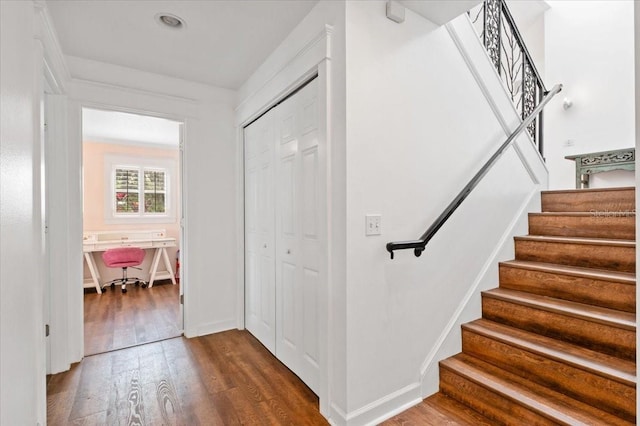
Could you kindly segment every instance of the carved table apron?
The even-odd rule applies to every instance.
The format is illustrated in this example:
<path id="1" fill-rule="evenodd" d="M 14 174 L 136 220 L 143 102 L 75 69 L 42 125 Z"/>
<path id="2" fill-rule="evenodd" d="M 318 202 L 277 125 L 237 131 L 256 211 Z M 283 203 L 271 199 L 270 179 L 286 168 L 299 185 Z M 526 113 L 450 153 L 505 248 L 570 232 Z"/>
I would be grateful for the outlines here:
<path id="1" fill-rule="evenodd" d="M 617 170 L 624 170 L 635 171 L 635 148 L 628 148 L 615 150 L 567 156 L 564 158 L 575 161 L 576 173 L 576 189 L 589 188 L 589 179 L 590 175 L 602 172 Z"/>

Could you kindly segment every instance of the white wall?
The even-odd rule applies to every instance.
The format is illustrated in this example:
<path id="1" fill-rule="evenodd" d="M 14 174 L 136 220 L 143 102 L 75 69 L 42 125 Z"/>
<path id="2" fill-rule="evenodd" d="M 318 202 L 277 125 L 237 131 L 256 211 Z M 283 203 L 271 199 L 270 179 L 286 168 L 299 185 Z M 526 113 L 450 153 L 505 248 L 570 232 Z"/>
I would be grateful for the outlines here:
<path id="1" fill-rule="evenodd" d="M 69 95 L 72 101 L 73 113 L 77 115 L 79 107 L 90 106 L 149 114 L 185 122 L 185 144 L 182 168 L 184 209 L 185 220 L 183 278 L 185 289 L 185 333 L 188 337 L 207 334 L 236 327 L 236 252 L 228 248 L 236 244 L 235 185 L 231 184 L 236 177 L 233 111 L 236 97 L 235 92 L 107 64 L 75 58 L 68 58 L 72 79 L 69 85 Z M 76 132 L 67 149 L 79 153 L 82 146 Z"/>
<path id="2" fill-rule="evenodd" d="M 42 47 L 34 38 L 37 30 L 33 3 L 20 1 L 1 1 L 0 6 L 0 114 L 1 119 L 0 134 L 0 251 L 0 425 L 25 425 L 46 424 L 45 384 L 45 349 L 43 311 L 43 255 L 40 192 L 40 108 L 42 72 Z"/>
<path id="3" fill-rule="evenodd" d="M 115 231 L 166 230 L 166 237 L 175 238 L 175 246 L 166 249 L 172 270 L 175 274 L 175 261 L 177 252 L 181 246 L 180 236 L 181 196 L 180 171 L 178 166 L 180 154 L 177 146 L 159 145 L 143 145 L 127 140 L 117 140 L 107 143 L 84 138 L 83 143 L 83 231 Z M 167 185 L 168 191 L 167 217 L 156 217 L 148 219 L 136 218 L 130 221 L 124 220 L 109 220 L 113 215 L 110 195 L 112 189 L 110 164 L 116 159 L 122 158 L 138 160 L 143 164 L 155 167 L 165 167 L 168 171 Z M 94 253 L 94 259 L 103 283 L 122 278 L 122 270 L 118 268 L 109 268 L 103 263 L 101 253 Z M 129 271 L 129 277 L 136 277 L 149 282 L 155 250 L 146 250 L 145 258 L 140 266 L 140 270 Z M 84 278 L 91 278 L 88 265 L 84 261 Z M 165 266 L 163 261 L 158 267 L 158 271 L 165 271 Z M 114 126 L 122 130 L 127 126 Z M 178 134 L 173 145 L 177 145 Z M 177 134 L 178 123 L 175 124 Z M 84 110 L 83 117 L 87 116 Z"/>
<path id="4" fill-rule="evenodd" d="M 634 37 L 635 43 L 634 47 L 635 83 L 635 126 L 636 130 L 635 135 L 635 146 L 637 151 L 640 147 L 640 132 L 636 129 L 640 129 L 640 8 L 634 4 Z M 637 169 L 635 178 L 636 188 L 636 200 L 640 199 L 640 173 Z M 636 359 L 640 358 L 640 335 L 636 332 Z M 638 218 L 636 215 L 636 241 L 640 239 L 640 226 L 638 226 Z M 636 398 L 636 412 L 640 412 L 640 399 Z M 636 251 L 636 264 L 640 263 L 640 251 Z M 636 323 L 640 323 L 640 311 L 636 311 Z M 636 302 L 639 298 L 640 294 L 640 290 L 636 285 Z M 636 393 L 640 389 L 640 384 L 636 381 Z"/>
<path id="5" fill-rule="evenodd" d="M 549 85 L 561 83 L 565 86 L 559 97 L 572 99 L 574 105 L 565 111 L 562 107 L 562 102 L 554 102 L 545 109 L 545 154 L 550 173 L 550 188 L 555 189 L 575 188 L 574 163 L 563 158 L 567 155 L 630 147 L 634 145 L 634 54 L 633 13 L 634 1 L 548 1 L 551 7 L 545 14 L 545 82 Z M 633 172 L 619 172 L 608 175 L 595 175 L 592 187 L 634 185 Z"/>
<path id="6" fill-rule="evenodd" d="M 327 338 L 329 355 L 327 361 L 328 399 L 321 395 L 321 410 L 336 424 L 371 423 L 420 398 L 426 359 L 438 346 L 480 282 L 491 281 L 488 266 L 501 251 L 517 217 L 540 185 L 545 186 L 544 170 L 526 139 L 507 154 L 418 260 L 406 251 L 390 262 L 383 245 L 388 241 L 417 237 L 517 122 L 516 115 L 496 112 L 506 99 L 488 102 L 446 28 L 433 29 L 431 24 L 408 11 L 406 24 L 398 25 L 384 18 L 384 1 L 362 2 L 320 2 L 240 91 L 242 102 L 234 115 L 235 93 L 152 74 L 68 57 L 73 79 L 68 82 L 69 125 L 67 201 L 80 216 L 79 188 L 81 148 L 80 116 L 81 106 L 109 107 L 185 120 L 187 133 L 184 166 L 186 233 L 184 242 L 188 257 L 184 278 L 187 283 L 185 332 L 192 336 L 234 327 L 237 319 L 238 251 L 230 249 L 243 239 L 238 234 L 238 186 L 228 183 L 238 179 L 238 131 L 232 126 L 265 105 L 260 103 L 310 69 L 287 69 L 287 61 L 294 50 L 331 25 L 330 57 L 326 62 L 329 157 L 329 265 Z M 43 376 L 38 373 L 43 356 L 40 277 L 32 268 L 8 269 L 39 260 L 38 176 L 33 163 L 37 155 L 34 80 L 24 69 L 38 69 L 33 57 L 31 3 L 1 2 L 2 6 L 2 342 L 2 424 L 34 424 L 43 417 Z M 81 223 L 70 221 L 69 257 L 77 260 L 78 286 L 80 275 Z M 383 237 L 364 237 L 364 214 L 382 213 Z M 81 307 L 81 292 L 70 286 L 69 308 Z M 81 330 L 81 315 L 69 313 L 69 329 Z M 26 288 L 12 285 L 18 279 L 36 284 Z M 25 401 L 36 401 L 37 410 L 25 409 Z M 13 97 L 5 96 L 5 87 L 12 90 Z"/>
<path id="7" fill-rule="evenodd" d="M 336 1 L 321 1 L 314 8 L 252 75 L 239 90 L 239 103 L 236 111 L 238 163 L 242 169 L 242 126 L 301 82 L 313 72 L 319 71 L 320 106 L 327 125 L 326 134 L 322 136 L 326 141 L 329 166 L 327 170 L 328 202 L 328 262 L 329 278 L 326 287 L 321 289 L 321 338 L 328 343 L 322 345 L 324 351 L 321 357 L 320 412 L 335 424 L 341 424 L 340 419 L 346 418 L 347 386 L 346 296 L 345 219 L 346 202 L 344 181 L 345 171 L 345 3 Z M 239 197 L 237 210 L 240 218 L 243 214 L 243 199 Z M 238 253 L 242 256 L 243 242 L 242 235 L 238 242 Z M 239 273 L 238 289 L 243 289 L 244 277 Z M 242 183 L 242 173 L 236 178 Z M 243 195 L 242 184 L 237 189 Z M 241 269 L 244 262 L 238 262 Z"/>
<path id="8" fill-rule="evenodd" d="M 347 416 L 349 424 L 372 424 L 437 390 L 437 360 L 460 349 L 458 326 L 464 314 L 477 319 L 480 315 L 479 289 L 497 286 L 497 260 L 513 257 L 511 242 L 512 232 L 527 232 L 519 219 L 535 203 L 539 189 L 546 187 L 546 170 L 532 145 L 524 135 L 519 140 L 519 150 L 510 149 L 430 243 L 419 259 L 409 250 L 398 252 L 392 261 L 385 249 L 386 242 L 417 239 L 517 125 L 518 118 L 465 15 L 455 20 L 451 30 L 463 31 L 472 66 L 468 66 L 448 27 L 437 27 L 407 10 L 405 23 L 396 24 L 385 18 L 385 1 L 347 2 L 346 16 L 347 128 L 346 177 L 347 199 Z M 365 237 L 365 214 L 382 214 L 382 236 Z M 455 340 L 445 354 L 440 345 Z M 481 79 L 490 97 L 480 87 L 477 79 Z"/>
<path id="9" fill-rule="evenodd" d="M 235 92 L 112 65 L 62 55 L 54 35 L 46 39 L 47 55 L 62 64 L 57 74 L 64 83 L 66 111 L 54 111 L 67 121 L 57 141 L 63 145 L 54 150 L 51 161 L 60 172 L 52 183 L 58 190 L 56 195 L 66 201 L 54 205 L 55 228 L 66 231 L 65 239 L 58 238 L 54 246 L 59 253 L 66 253 L 67 274 L 54 277 L 60 287 L 52 301 L 52 320 L 57 324 L 52 329 L 52 372 L 63 371 L 83 357 L 82 262 L 82 139 L 81 122 L 82 108 L 87 106 L 156 116 L 184 122 L 185 146 L 182 165 L 183 205 L 185 224 L 181 251 L 183 255 L 182 276 L 185 292 L 185 309 L 184 332 L 187 337 L 206 334 L 237 327 L 236 294 L 236 253 L 226 247 L 234 246 L 236 240 L 235 185 L 231 184 L 236 175 L 233 123 L 233 107 L 236 97 Z"/>
<path id="10" fill-rule="evenodd" d="M 538 204 L 537 193 L 547 185 L 546 169 L 527 136 L 518 139 L 517 148 L 511 148 L 418 260 L 409 252 L 396 253 L 396 260 L 390 261 L 384 245 L 389 241 L 417 238 L 520 121 L 465 15 L 456 27 L 435 29 L 434 25 L 408 10 L 406 23 L 399 25 L 385 19 L 385 1 L 351 2 L 326 2 L 320 2 L 240 89 L 236 120 L 239 126 L 283 93 L 309 69 L 298 65 L 310 49 L 302 49 L 329 23 L 331 27 L 327 109 L 329 154 L 329 255 L 331 276 L 328 285 L 328 357 L 327 364 L 328 395 L 320 394 L 320 410 L 334 424 L 373 424 L 414 403 L 437 388 L 437 360 L 460 349 L 459 322 L 480 316 L 479 290 L 497 285 L 497 260 L 512 257 L 511 234 L 526 232 L 525 212 Z M 364 237 L 364 216 L 368 213 L 382 213 L 382 237 Z M 454 39 L 450 32 L 461 31 L 464 41 Z M 238 152 L 242 149 L 240 128 Z M 456 42 L 471 45 L 457 48 Z"/>
<path id="11" fill-rule="evenodd" d="M 519 31 L 522 36 L 536 68 L 546 84 L 545 75 L 545 56 L 544 52 L 545 44 L 545 28 L 544 23 L 545 11 L 549 9 L 548 1 L 544 0 L 530 0 L 526 1 L 514 0 L 507 0 L 507 5 L 515 21 Z M 550 82 L 551 86 L 554 83 Z"/>

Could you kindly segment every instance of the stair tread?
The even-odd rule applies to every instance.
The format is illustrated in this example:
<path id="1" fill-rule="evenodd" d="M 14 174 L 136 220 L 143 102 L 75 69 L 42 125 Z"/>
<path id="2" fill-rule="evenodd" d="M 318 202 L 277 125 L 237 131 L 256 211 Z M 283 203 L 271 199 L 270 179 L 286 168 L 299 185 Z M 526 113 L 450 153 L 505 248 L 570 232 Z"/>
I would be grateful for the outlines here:
<path id="1" fill-rule="evenodd" d="M 543 194 L 552 194 L 575 193 L 601 192 L 620 191 L 635 191 L 635 187 L 613 187 L 611 188 L 596 188 L 574 189 L 552 190 L 544 190 L 540 192 Z"/>
<path id="2" fill-rule="evenodd" d="M 380 425 L 388 426 L 401 425 L 412 425 L 410 424 L 429 426 L 451 425 L 462 426 L 489 426 L 496 425 L 496 423 L 485 417 L 473 409 L 442 393 L 438 392 L 425 399 L 420 403 L 384 422 Z"/>
<path id="3" fill-rule="evenodd" d="M 617 282 L 624 284 L 636 285 L 636 273 L 607 270 L 549 263 L 520 260 L 511 260 L 499 263 L 503 265 L 524 269 L 569 275 L 580 277 Z"/>
<path id="4" fill-rule="evenodd" d="M 635 240 L 629 240 L 614 239 L 596 238 L 574 237 L 556 236 L 527 235 L 525 236 L 518 236 L 514 237 L 515 240 L 528 241 L 536 241 L 557 243 L 576 244 L 602 245 L 606 245 L 624 247 L 635 248 Z"/>
<path id="5" fill-rule="evenodd" d="M 528 215 L 531 216 L 541 216 L 543 217 L 548 216 L 552 217 L 554 216 L 577 217 L 588 217 L 595 216 L 594 212 L 575 212 L 571 211 L 567 212 L 564 211 L 560 212 L 548 211 L 543 212 L 529 212 Z M 620 215 L 616 216 L 615 214 L 611 216 L 606 216 L 613 218 L 621 218 L 630 216 L 634 216 L 637 214 L 634 212 L 625 212 L 624 211 L 625 215 Z M 614 211 L 610 213 L 615 213 Z"/>
<path id="6" fill-rule="evenodd" d="M 548 212 L 558 211 L 563 212 L 567 211 L 585 212 L 611 210 L 614 211 L 628 211 L 630 212 L 635 210 L 635 188 L 631 187 L 625 187 L 623 188 L 608 188 L 557 190 L 553 191 L 542 191 L 541 198 L 541 210 Z"/>
<path id="7" fill-rule="evenodd" d="M 463 328 L 473 332 L 510 345 L 587 371 L 619 382 L 631 386 L 635 386 L 636 380 L 636 366 L 634 362 L 615 357 L 551 338 L 484 319 L 480 319 L 462 325 Z"/>
<path id="8" fill-rule="evenodd" d="M 623 425 L 633 424 L 618 417 L 592 406 L 585 404 L 560 393 L 522 378 L 471 356 L 462 353 L 441 361 L 440 365 L 491 391 L 500 395 L 539 414 L 562 424 L 600 424 Z"/>
<path id="9" fill-rule="evenodd" d="M 519 291 L 500 288 L 494 289 L 482 292 L 483 297 L 488 297 L 516 303 L 539 309 L 579 318 L 589 321 L 596 322 L 624 329 L 635 331 L 636 326 L 635 321 L 636 314 L 616 310 L 559 299 Z"/>

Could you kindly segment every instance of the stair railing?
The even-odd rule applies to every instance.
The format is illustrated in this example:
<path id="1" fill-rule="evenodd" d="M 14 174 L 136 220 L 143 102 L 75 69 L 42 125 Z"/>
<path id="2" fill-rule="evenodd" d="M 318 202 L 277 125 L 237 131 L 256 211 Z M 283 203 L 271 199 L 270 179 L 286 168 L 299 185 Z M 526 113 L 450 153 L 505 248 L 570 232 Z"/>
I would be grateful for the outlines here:
<path id="1" fill-rule="evenodd" d="M 394 251 L 404 249 L 414 249 L 415 256 L 419 257 L 425 249 L 427 244 L 472 191 L 506 150 L 515 140 L 523 130 L 531 125 L 547 103 L 558 93 L 562 90 L 562 84 L 557 84 L 545 95 L 533 110 L 511 134 L 492 156 L 473 177 L 454 199 L 438 217 L 435 221 L 418 240 L 391 242 L 387 243 L 386 248 L 393 260 L 394 256 Z"/>
<path id="2" fill-rule="evenodd" d="M 485 47 L 490 58 L 522 119 L 528 117 L 547 92 L 545 86 L 511 14 L 504 0 L 487 0 L 469 12 L 469 16 Z M 539 117 L 531 122 L 527 130 L 542 156 L 543 154 L 543 113 Z"/>

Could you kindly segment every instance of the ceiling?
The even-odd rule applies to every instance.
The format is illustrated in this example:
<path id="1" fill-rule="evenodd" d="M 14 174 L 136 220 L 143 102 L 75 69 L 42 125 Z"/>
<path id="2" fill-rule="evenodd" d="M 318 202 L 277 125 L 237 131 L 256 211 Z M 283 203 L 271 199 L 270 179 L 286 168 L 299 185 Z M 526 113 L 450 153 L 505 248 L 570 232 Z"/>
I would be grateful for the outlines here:
<path id="1" fill-rule="evenodd" d="M 507 3 L 509 9 L 517 25 L 520 30 L 525 30 L 548 9 L 550 9 L 550 6 L 546 0 L 528 0 L 527 2 L 510 0 Z"/>
<path id="2" fill-rule="evenodd" d="M 121 112 L 83 108 L 82 112 L 83 132 L 83 142 L 101 142 L 123 144 L 133 144 L 177 149 L 179 141 L 179 123 L 171 120 Z"/>
<path id="3" fill-rule="evenodd" d="M 47 4 L 64 54 L 113 64 L 230 89 L 238 89 L 255 70 L 314 6 L 318 0 L 181 0 L 167 1 L 145 0 L 48 0 Z M 187 23 L 181 30 L 162 26 L 154 17 L 160 13 L 167 13 L 181 17 Z"/>

